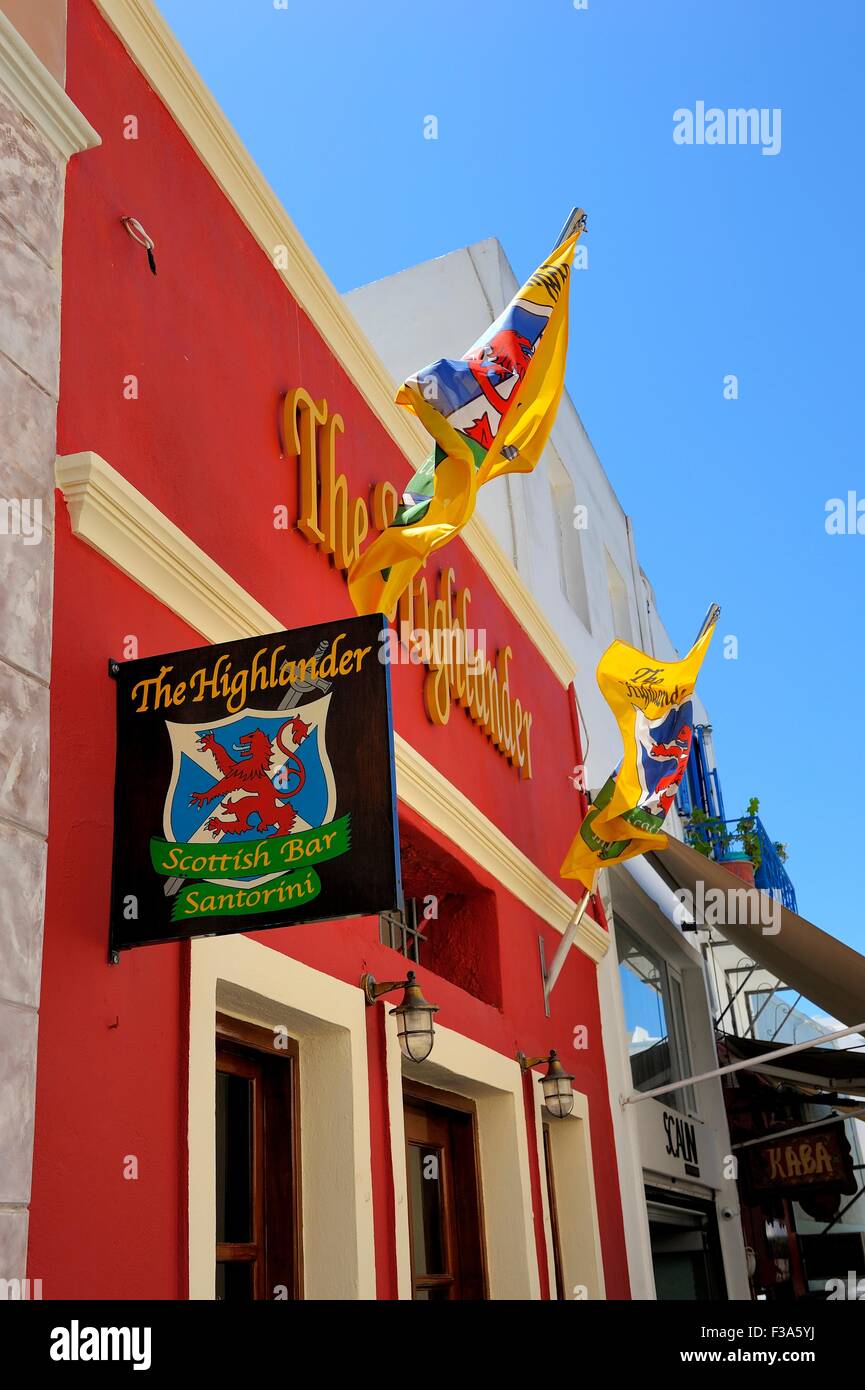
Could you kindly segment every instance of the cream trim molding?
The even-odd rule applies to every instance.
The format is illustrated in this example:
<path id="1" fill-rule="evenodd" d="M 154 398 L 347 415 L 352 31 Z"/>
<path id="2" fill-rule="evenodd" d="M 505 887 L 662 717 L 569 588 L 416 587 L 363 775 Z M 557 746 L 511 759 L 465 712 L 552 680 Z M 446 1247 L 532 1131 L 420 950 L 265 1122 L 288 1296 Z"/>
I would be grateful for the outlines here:
<path id="1" fill-rule="evenodd" d="M 283 206 L 150 0 L 95 0 L 101 12 L 271 263 L 278 247 L 286 264 L 273 267 L 323 338 L 413 468 L 419 467 L 429 452 L 430 441 L 414 417 L 394 403 L 394 383 L 362 329 L 300 235 Z M 487 526 L 476 514 L 461 535 L 496 589 L 563 685 L 569 685 L 575 674 L 574 660 Z"/>
<path id="2" fill-rule="evenodd" d="M 602 1249 L 599 1226 L 589 1119 L 589 1100 L 584 1093 L 574 1090 L 574 1107 L 570 1117 L 551 1119 L 545 1109 L 541 1087 L 533 1083 L 535 1140 L 541 1174 L 545 1166 L 543 1127 L 545 1120 L 550 1120 L 551 1164 L 556 1195 L 560 1250 L 565 1299 L 604 1300 L 606 1296 Z M 555 1297 L 555 1274 L 553 1240 L 547 1183 L 541 1182 L 542 1211 L 551 1297 Z M 540 1080 L 542 1072 L 532 1069 L 534 1081 Z"/>
<path id="3" fill-rule="evenodd" d="M 74 533 L 209 641 L 221 642 L 279 631 L 285 624 L 258 602 L 135 487 L 95 452 L 89 451 L 56 458 L 55 479 L 66 500 Z M 399 798 L 463 849 L 510 892 L 546 922 L 563 933 L 575 909 L 574 901 L 552 881 L 459 790 L 401 736 L 395 733 L 397 787 Z M 584 917 L 575 944 L 596 963 L 610 945 L 606 930 Z"/>
<path id="4" fill-rule="evenodd" d="M 516 1061 L 463 1034 L 437 1024 L 434 1052 L 423 1064 L 402 1062 L 395 1021 L 388 1011 L 385 1015 L 389 1112 L 399 1299 L 411 1299 L 410 1240 L 409 1231 L 410 1215 L 405 1156 L 405 1117 L 402 1086 L 403 1077 L 470 1098 L 475 1102 L 489 1296 L 491 1300 L 538 1300 L 540 1296 L 537 1243 L 535 1238 L 529 1156 L 530 1139 L 526 1121 L 522 1073 Z"/>
<path id="5" fill-rule="evenodd" d="M 215 1299 L 216 1185 L 215 1156 L 215 1015 L 217 1010 L 267 1028 L 282 1028 L 300 1044 L 300 1121 L 304 1298 L 317 1300 L 376 1299 L 376 1284 L 370 1137 L 369 1082 L 365 1004 L 361 990 L 240 934 L 194 940 L 191 949 L 188 1136 L 189 1156 L 189 1297 L 194 1300 Z"/>
<path id="6" fill-rule="evenodd" d="M 101 144 L 101 138 L 72 101 L 53 75 L 44 65 L 4 13 L 0 12 L 0 85 L 24 115 L 64 158 Z"/>
<path id="7" fill-rule="evenodd" d="M 98 454 L 89 451 L 56 457 L 55 479 L 66 500 L 74 534 L 87 543 L 211 642 L 222 642 L 279 631 L 285 625 L 265 609 L 139 491 Z"/>

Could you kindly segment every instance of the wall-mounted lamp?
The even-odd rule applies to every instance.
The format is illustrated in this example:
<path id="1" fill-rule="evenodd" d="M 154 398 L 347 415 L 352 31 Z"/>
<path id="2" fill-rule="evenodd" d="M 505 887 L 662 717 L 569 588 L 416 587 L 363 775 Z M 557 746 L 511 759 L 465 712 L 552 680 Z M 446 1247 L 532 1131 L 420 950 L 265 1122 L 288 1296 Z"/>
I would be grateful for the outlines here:
<path id="1" fill-rule="evenodd" d="M 377 983 L 372 973 L 363 973 L 360 983 L 368 1005 L 375 1003 L 379 998 L 400 988 L 405 990 L 401 1003 L 389 1012 L 397 1017 L 397 1030 L 400 1047 L 406 1058 L 416 1063 L 424 1061 L 429 1055 L 433 1046 L 434 1032 L 433 1014 L 438 1011 L 438 1006 L 428 1002 L 423 995 L 421 988 L 415 981 L 415 973 L 410 971 L 404 981 L 388 981 Z"/>
<path id="2" fill-rule="evenodd" d="M 551 1115 L 557 1118 L 564 1118 L 572 1113 L 574 1105 L 574 1094 L 571 1086 L 574 1076 L 565 1072 L 555 1050 L 551 1050 L 548 1058 L 540 1057 L 530 1058 L 520 1051 L 516 1054 L 523 1073 L 545 1062 L 548 1066 L 547 1074 L 538 1079 L 542 1087 L 545 1104 Z"/>

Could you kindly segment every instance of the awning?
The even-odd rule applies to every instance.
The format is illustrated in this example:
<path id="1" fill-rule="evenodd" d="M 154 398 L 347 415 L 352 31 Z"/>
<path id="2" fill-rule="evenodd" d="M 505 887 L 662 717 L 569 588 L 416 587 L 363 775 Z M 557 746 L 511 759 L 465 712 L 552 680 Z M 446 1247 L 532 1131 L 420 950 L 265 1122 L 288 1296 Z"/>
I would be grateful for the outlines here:
<path id="1" fill-rule="evenodd" d="M 865 1016 L 865 957 L 797 914 L 775 902 L 774 907 L 780 915 L 780 930 L 770 935 L 758 924 L 717 920 L 717 930 L 755 961 L 833 1017 L 850 1026 L 861 1023 Z M 696 903 L 711 889 L 743 889 L 746 885 L 722 866 L 672 837 L 667 849 L 649 856 L 673 887 L 688 889 Z M 702 894 L 696 887 L 702 883 Z"/>
<path id="2" fill-rule="evenodd" d="M 813 1103 L 823 1103 L 821 1095 L 829 1097 L 824 1103 L 833 1104 L 838 1095 L 865 1095 L 865 1052 L 852 1047 L 813 1046 L 792 1055 L 759 1065 L 760 1058 L 772 1049 L 772 1045 L 762 1041 L 725 1033 L 720 1035 L 719 1042 L 731 1061 L 748 1058 L 755 1062 L 753 1071 L 793 1089 Z"/>

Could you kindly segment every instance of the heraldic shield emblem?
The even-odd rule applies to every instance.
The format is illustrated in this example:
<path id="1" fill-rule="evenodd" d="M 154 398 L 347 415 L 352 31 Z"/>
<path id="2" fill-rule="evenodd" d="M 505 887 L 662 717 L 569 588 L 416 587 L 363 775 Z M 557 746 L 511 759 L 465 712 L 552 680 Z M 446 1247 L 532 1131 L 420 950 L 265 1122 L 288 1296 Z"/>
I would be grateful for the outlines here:
<path id="1" fill-rule="evenodd" d="M 165 803 L 164 828 L 168 841 L 211 846 L 226 841 L 233 846 L 322 827 L 333 819 L 336 802 L 335 780 L 326 745 L 327 715 L 331 697 L 327 695 L 294 713 L 247 709 L 204 730 L 188 724 L 166 723 L 173 755 L 172 777 Z M 252 887 L 279 875 L 275 873 L 241 880 L 243 886 Z"/>
<path id="2" fill-rule="evenodd" d="M 371 616 L 114 665 L 119 700 L 111 950 L 160 941 L 388 911 L 401 905 L 389 671 L 383 658 L 385 619 Z"/>

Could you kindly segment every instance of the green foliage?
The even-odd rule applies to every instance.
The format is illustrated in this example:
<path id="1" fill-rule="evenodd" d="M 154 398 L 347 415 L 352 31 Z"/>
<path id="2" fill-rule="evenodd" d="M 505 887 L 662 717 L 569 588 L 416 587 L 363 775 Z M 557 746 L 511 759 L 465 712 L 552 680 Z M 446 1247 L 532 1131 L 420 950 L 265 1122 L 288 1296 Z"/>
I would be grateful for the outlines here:
<path id="1" fill-rule="evenodd" d="M 740 841 L 744 852 L 752 862 L 755 872 L 760 868 L 762 861 L 762 848 L 756 826 L 756 818 L 759 802 L 757 798 L 751 798 L 746 815 L 738 820 L 735 834 L 733 838 Z"/>
<path id="2" fill-rule="evenodd" d="M 751 797 L 744 815 L 740 817 L 733 828 L 717 818 L 709 816 L 702 808 L 695 809 L 686 820 L 686 827 L 691 845 L 698 852 L 708 858 L 715 852 L 721 861 L 738 845 L 749 858 L 756 872 L 762 864 L 762 849 L 756 823 L 760 805 L 758 797 Z M 787 846 L 782 842 L 774 842 L 774 848 L 781 862 L 786 864 L 788 856 Z"/>
<path id="3" fill-rule="evenodd" d="M 762 850 L 756 825 L 756 819 L 759 808 L 759 799 L 753 796 L 749 801 L 745 815 L 738 820 L 735 829 L 731 829 L 722 821 L 699 808 L 692 812 L 688 822 L 692 847 L 706 857 L 710 857 L 714 847 L 719 853 L 719 857 L 723 859 L 735 845 L 741 845 L 743 851 L 751 861 L 755 870 L 759 869 L 762 862 Z"/>
<path id="4" fill-rule="evenodd" d="M 693 848 L 705 857 L 710 858 L 714 844 L 720 846 L 722 852 L 726 852 L 731 837 L 723 822 L 717 818 L 709 816 L 702 808 L 697 808 L 691 814 L 688 820 L 688 829 L 691 833 L 689 837 Z"/>

